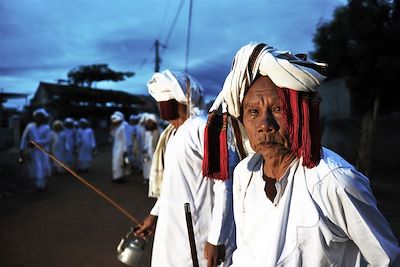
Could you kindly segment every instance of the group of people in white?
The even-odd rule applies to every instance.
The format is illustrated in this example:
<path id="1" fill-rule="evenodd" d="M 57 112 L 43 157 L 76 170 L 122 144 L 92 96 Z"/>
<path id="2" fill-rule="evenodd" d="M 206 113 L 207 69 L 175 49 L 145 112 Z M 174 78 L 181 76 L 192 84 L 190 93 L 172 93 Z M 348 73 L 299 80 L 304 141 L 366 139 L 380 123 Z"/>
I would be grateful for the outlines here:
<path id="1" fill-rule="evenodd" d="M 327 65 L 309 60 L 304 54 L 295 55 L 287 51 L 281 51 L 263 43 L 251 43 L 238 49 L 221 91 L 207 114 L 204 110 L 205 91 L 200 82 L 188 73 L 168 70 L 153 75 L 147 83 L 149 93 L 158 103 L 161 119 L 170 123 L 161 133 L 155 114 L 131 115 L 127 123 L 121 111 L 111 114 L 113 144 L 112 151 L 112 174 L 114 182 L 122 182 L 133 166 L 143 172 L 143 178 L 149 182 L 149 196 L 158 200 L 143 221 L 134 231 L 135 235 L 147 239 L 154 233 L 152 267 L 227 266 L 252 267 L 325 266 L 400 266 L 400 247 L 387 221 L 378 209 L 367 178 L 343 158 L 320 144 L 319 105 L 321 99 L 316 89 L 325 80 Z M 44 122 L 47 115 L 43 109 L 34 112 L 35 123 L 26 126 L 21 145 L 22 152 L 28 147 L 29 138 L 43 145 L 50 145 L 51 136 L 49 128 Z M 32 149 L 31 156 L 38 187 L 44 186 L 47 167 L 38 164 L 45 156 L 39 151 Z M 190 206 L 192 221 L 190 226 L 186 220 L 184 207 Z M 194 237 L 194 243 L 188 238 L 191 231 Z"/>
<path id="2" fill-rule="evenodd" d="M 138 115 L 133 114 L 129 116 L 129 122 L 125 121 L 125 117 L 123 113 L 119 111 L 115 111 L 110 117 L 111 121 L 112 153 L 112 178 L 114 183 L 122 183 L 126 180 L 126 176 L 130 174 L 132 170 L 138 174 L 142 174 L 144 184 L 149 182 L 150 169 L 155 148 L 159 138 L 162 127 L 156 115 L 151 113 L 142 113 Z"/>
<path id="3" fill-rule="evenodd" d="M 54 120 L 51 129 L 47 121 L 49 115 L 45 109 L 41 108 L 33 111 L 33 119 L 35 120 L 27 125 L 22 135 L 20 147 L 20 161 L 26 163 L 30 175 L 35 181 L 36 186 L 39 191 L 43 190 L 46 186 L 46 178 L 53 174 L 63 173 L 66 170 L 56 162 L 50 160 L 47 155 L 33 148 L 29 141 L 34 141 L 52 154 L 70 168 L 81 173 L 88 172 L 92 165 L 93 157 L 97 154 L 97 150 L 95 134 L 93 130 L 89 125 L 89 121 L 85 118 L 81 118 L 77 121 L 68 117 L 63 120 Z M 160 135 L 160 125 L 156 115 L 151 113 L 142 113 L 139 115 L 130 115 L 129 122 L 125 121 L 125 117 L 122 112 L 116 111 L 110 116 L 111 128 L 110 134 L 112 141 L 112 181 L 116 183 L 121 183 L 126 180 L 126 176 L 130 175 L 132 171 L 143 177 L 143 183 L 148 183 L 153 154 Z"/>
<path id="4" fill-rule="evenodd" d="M 60 120 L 55 120 L 52 124 L 51 129 L 47 121 L 49 115 L 45 109 L 41 108 L 33 112 L 33 121 L 26 126 L 21 138 L 20 149 L 20 161 L 26 163 L 30 177 L 34 179 L 36 187 L 40 191 L 45 190 L 47 177 L 53 174 L 63 173 L 66 170 L 60 165 L 54 161 L 50 161 L 49 157 L 41 151 L 34 148 L 30 142 L 33 141 L 44 148 L 71 169 L 75 169 L 80 172 L 86 172 L 91 168 L 93 157 L 96 153 L 96 142 L 94 132 L 89 126 L 89 121 L 84 118 L 80 118 L 78 122 L 70 118 L 65 118 L 64 121 Z"/>

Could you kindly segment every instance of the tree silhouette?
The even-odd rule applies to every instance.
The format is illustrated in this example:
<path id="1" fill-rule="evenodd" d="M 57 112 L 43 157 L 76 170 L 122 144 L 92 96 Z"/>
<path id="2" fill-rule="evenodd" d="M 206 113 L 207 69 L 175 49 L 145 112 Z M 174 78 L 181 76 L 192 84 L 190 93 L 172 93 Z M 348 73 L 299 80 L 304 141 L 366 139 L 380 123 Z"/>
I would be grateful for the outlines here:
<path id="1" fill-rule="evenodd" d="M 69 71 L 67 76 L 70 83 L 77 86 L 83 86 L 91 88 L 93 83 L 93 82 L 104 81 L 112 81 L 116 82 L 125 80 L 126 78 L 134 76 L 135 72 L 123 72 L 115 71 L 109 68 L 107 64 L 95 64 L 91 65 L 85 65 L 77 67 Z"/>
<path id="2" fill-rule="evenodd" d="M 314 36 L 313 40 L 316 48 L 313 54 L 314 58 L 329 63 L 328 78 L 345 77 L 348 85 L 351 90 L 353 113 L 362 115 L 367 109 L 371 109 L 373 101 L 377 98 L 381 99 L 382 112 L 400 111 L 399 103 L 400 99 L 400 91 L 392 85 L 397 84 L 397 77 L 400 72 L 400 57 L 397 49 L 400 43 L 400 21 L 399 0 L 392 1 L 386 0 L 349 0 L 347 5 L 338 7 L 335 11 L 332 21 L 320 23 Z"/>

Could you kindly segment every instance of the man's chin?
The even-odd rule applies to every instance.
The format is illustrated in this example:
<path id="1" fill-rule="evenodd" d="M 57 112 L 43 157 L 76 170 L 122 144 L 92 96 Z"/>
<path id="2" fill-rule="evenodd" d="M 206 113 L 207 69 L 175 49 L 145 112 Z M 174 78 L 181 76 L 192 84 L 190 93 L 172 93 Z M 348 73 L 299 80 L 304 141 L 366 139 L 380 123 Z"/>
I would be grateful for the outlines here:
<path id="1" fill-rule="evenodd" d="M 263 155 L 263 157 L 269 157 L 280 156 L 289 152 L 289 151 L 287 148 L 280 144 L 274 143 L 276 144 L 267 144 L 257 147 L 259 148 L 255 151 L 259 154 Z"/>

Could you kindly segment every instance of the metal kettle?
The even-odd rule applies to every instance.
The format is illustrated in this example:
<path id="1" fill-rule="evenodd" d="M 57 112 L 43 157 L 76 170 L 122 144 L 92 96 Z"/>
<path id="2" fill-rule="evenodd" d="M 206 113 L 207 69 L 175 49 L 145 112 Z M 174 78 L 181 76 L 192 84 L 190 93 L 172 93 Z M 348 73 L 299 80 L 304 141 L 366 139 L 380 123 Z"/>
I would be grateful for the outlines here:
<path id="1" fill-rule="evenodd" d="M 118 260 L 127 265 L 135 267 L 138 267 L 140 263 L 142 257 L 144 253 L 145 240 L 141 238 L 131 235 L 133 233 L 134 229 L 135 228 L 131 228 L 124 238 L 123 237 L 117 247 L 117 256 Z"/>

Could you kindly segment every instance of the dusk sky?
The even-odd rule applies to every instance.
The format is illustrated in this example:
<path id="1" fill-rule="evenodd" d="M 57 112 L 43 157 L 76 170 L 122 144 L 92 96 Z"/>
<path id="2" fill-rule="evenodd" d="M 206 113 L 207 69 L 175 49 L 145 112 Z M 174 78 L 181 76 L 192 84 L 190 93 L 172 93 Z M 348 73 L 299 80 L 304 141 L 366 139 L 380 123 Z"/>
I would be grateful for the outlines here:
<path id="1" fill-rule="evenodd" d="M 31 97 L 36 90 L 40 81 L 55 83 L 59 79 L 66 79 L 68 71 L 77 66 L 105 63 L 111 68 L 117 71 L 134 71 L 136 75 L 121 82 L 98 82 L 95 88 L 121 90 L 136 94 L 147 94 L 146 83 L 154 71 L 154 49 L 151 49 L 156 38 L 167 47 L 161 50 L 162 63 L 160 69 L 185 70 L 185 62 L 189 7 L 189 0 L 184 0 L 182 7 L 174 28 L 172 26 L 182 0 L 11 0 L 0 0 L 0 89 L 4 92 L 26 93 Z M 308 53 L 314 49 L 312 38 L 319 22 L 329 21 L 335 8 L 340 5 L 346 4 L 346 0 L 230 0 L 193 0 L 191 35 L 188 62 L 188 72 L 198 79 L 204 86 L 210 99 L 216 95 L 222 85 L 236 51 L 242 46 L 252 41 L 264 42 L 282 50 L 289 50 L 295 53 Z M 14 100 L 6 102 L 5 107 L 21 107 L 26 100 Z"/>

